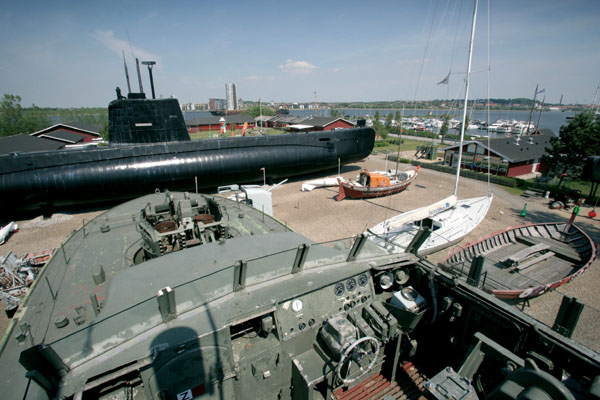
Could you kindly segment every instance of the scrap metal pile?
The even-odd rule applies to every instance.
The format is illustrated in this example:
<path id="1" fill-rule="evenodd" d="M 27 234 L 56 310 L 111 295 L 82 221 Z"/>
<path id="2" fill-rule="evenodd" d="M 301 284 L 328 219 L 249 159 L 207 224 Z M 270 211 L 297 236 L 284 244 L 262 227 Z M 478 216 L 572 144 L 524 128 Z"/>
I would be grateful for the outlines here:
<path id="1" fill-rule="evenodd" d="M 56 248 L 28 253 L 21 257 L 17 257 L 11 252 L 3 259 L 0 268 L 0 299 L 11 305 L 19 305 L 21 298 L 25 295 L 41 269 L 47 262 L 55 252 Z"/>

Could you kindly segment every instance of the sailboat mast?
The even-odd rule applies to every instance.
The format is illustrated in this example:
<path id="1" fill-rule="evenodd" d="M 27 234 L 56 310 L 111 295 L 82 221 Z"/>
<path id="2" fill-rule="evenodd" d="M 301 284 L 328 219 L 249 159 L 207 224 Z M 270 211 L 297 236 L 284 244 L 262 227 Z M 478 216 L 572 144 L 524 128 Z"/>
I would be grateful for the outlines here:
<path id="1" fill-rule="evenodd" d="M 537 130 L 541 129 L 540 128 L 541 115 L 544 107 L 545 101 L 545 94 L 542 101 L 542 104 L 539 113 L 536 128 L 537 126 Z"/>
<path id="2" fill-rule="evenodd" d="M 476 19 L 478 4 L 478 0 L 474 0 L 474 7 L 471 36 L 469 47 L 469 52 L 467 69 L 465 89 L 465 96 L 463 112 L 463 116 L 461 130 L 459 152 L 458 162 L 454 192 L 455 197 L 457 195 L 460 172 L 462 160 L 463 147 L 467 110 L 468 95 L 469 91 L 470 81 L 470 76 L 472 60 L 472 55 L 474 39 L 476 24 Z"/>
<path id="3" fill-rule="evenodd" d="M 536 84 L 535 93 L 534 92 L 534 97 L 530 111 L 526 134 L 529 134 L 530 125 L 532 117 L 532 115 L 535 104 L 538 91 L 538 88 L 539 84 Z"/>
<path id="4" fill-rule="evenodd" d="M 490 6 L 491 0 L 488 0 L 487 7 L 488 11 L 487 30 L 488 28 L 487 59 L 488 63 L 487 90 L 487 125 L 489 129 L 490 122 L 490 93 L 491 71 L 491 55 L 490 57 L 491 49 L 490 51 L 491 43 L 491 8 Z M 491 163 L 491 136 L 488 128 L 487 140 L 488 153 L 487 160 L 488 160 L 487 167 L 487 182 L 488 194 L 491 193 L 490 183 L 491 179 L 490 177 Z"/>

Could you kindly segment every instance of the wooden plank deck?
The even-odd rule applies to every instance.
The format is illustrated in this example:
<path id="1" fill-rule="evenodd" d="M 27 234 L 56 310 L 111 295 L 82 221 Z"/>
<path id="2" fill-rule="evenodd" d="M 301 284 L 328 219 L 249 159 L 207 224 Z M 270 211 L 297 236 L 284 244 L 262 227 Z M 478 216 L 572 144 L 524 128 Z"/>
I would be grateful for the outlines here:
<path id="1" fill-rule="evenodd" d="M 548 238 L 536 237 L 521 236 L 516 239 L 520 242 L 532 246 L 540 243 L 544 243 L 549 245 L 551 250 L 556 254 L 556 256 L 565 260 L 576 264 L 582 262 L 580 255 L 572 248 L 568 244 L 562 243 L 557 240 Z"/>
<path id="2" fill-rule="evenodd" d="M 557 281 L 574 272 L 577 267 L 573 260 L 575 258 L 579 260 L 577 252 L 569 248 L 564 244 L 549 237 L 539 236 L 534 237 L 514 235 L 507 235 L 507 239 L 513 239 L 512 243 L 508 240 L 504 245 L 493 248 L 485 254 L 485 262 L 483 268 L 485 287 L 489 289 L 524 289 Z M 508 267 L 503 261 L 515 256 L 517 253 L 535 255 L 540 249 L 551 250 L 534 258 L 520 258 L 520 268 Z M 451 268 L 460 273 L 466 274 L 469 270 L 472 257 L 461 257 L 457 253 L 456 263 Z M 465 249 L 470 253 L 475 253 L 472 249 Z M 555 254 L 555 250 L 560 251 L 561 256 Z"/>
<path id="3" fill-rule="evenodd" d="M 537 257 L 535 257 L 523 263 L 519 263 L 519 265 L 515 268 L 520 271 L 521 271 L 531 266 L 548 258 L 552 257 L 556 254 L 555 253 L 551 251 L 548 252 Z"/>
<path id="4" fill-rule="evenodd" d="M 537 253 L 550 249 L 550 245 L 545 243 L 538 243 L 530 247 L 527 247 L 513 254 L 501 261 L 508 266 L 519 265 L 520 263 L 525 261 L 533 256 Z"/>

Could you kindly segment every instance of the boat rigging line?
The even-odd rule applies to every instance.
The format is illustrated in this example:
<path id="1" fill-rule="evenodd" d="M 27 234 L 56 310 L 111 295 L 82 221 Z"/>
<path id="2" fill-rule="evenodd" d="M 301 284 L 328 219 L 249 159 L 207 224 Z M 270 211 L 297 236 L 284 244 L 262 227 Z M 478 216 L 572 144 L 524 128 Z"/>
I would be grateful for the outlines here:
<path id="1" fill-rule="evenodd" d="M 413 98 L 413 115 L 417 116 L 416 115 L 416 98 L 419 88 L 420 81 L 425 61 L 429 47 L 430 43 L 431 35 L 433 28 L 437 7 L 434 11 L 431 21 L 431 23 L 422 59 L 416 85 L 415 92 Z"/>

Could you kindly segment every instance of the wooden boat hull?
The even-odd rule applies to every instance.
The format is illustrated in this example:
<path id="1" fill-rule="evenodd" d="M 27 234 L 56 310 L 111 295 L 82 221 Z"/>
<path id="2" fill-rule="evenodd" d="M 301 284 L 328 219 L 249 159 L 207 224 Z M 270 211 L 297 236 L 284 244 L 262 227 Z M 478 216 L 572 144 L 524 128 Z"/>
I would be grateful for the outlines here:
<path id="1" fill-rule="evenodd" d="M 472 262 L 476 256 L 485 256 L 480 286 L 500 299 L 509 300 L 533 298 L 564 285 L 583 273 L 590 266 L 597 256 L 597 248 L 588 234 L 576 226 L 563 223 L 539 223 L 523 225 L 507 229 L 485 237 L 472 244 L 451 252 L 445 261 L 439 265 L 444 269 L 453 273 L 468 274 Z"/>
<path id="2" fill-rule="evenodd" d="M 401 192 L 407 188 L 413 181 L 417 177 L 416 171 L 412 176 L 405 180 L 389 186 L 381 187 L 373 187 L 359 186 L 349 181 L 343 181 L 338 178 L 339 192 L 335 199 L 340 201 L 347 197 L 354 199 L 373 198 L 386 196 Z"/>

